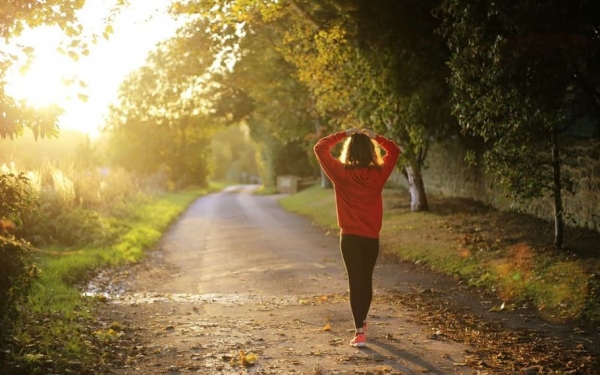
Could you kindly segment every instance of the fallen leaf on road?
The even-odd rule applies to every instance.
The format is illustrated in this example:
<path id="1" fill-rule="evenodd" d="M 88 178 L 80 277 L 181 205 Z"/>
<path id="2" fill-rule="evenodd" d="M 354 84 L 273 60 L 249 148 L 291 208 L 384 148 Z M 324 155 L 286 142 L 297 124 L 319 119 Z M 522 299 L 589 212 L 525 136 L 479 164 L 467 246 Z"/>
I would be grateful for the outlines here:
<path id="1" fill-rule="evenodd" d="M 236 357 L 232 357 L 230 361 L 231 366 L 232 365 L 238 365 L 245 366 L 247 367 L 252 366 L 256 363 L 258 359 L 256 355 L 252 353 L 247 353 L 243 350 L 239 350 L 238 354 L 240 354 Z"/>

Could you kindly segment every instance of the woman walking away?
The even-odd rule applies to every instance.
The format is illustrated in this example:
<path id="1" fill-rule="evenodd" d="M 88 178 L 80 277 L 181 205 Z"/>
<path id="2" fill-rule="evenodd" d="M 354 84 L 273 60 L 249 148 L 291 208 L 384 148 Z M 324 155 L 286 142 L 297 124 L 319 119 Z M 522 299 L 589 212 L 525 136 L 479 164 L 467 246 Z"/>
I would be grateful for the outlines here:
<path id="1" fill-rule="evenodd" d="M 400 154 L 400 149 L 396 144 L 371 130 L 353 128 L 323 137 L 314 147 L 314 151 L 321 166 L 334 185 L 337 219 L 341 232 L 340 247 L 349 282 L 350 304 L 355 326 L 355 336 L 349 343 L 354 347 L 366 347 L 367 314 L 370 308 L 373 293 L 372 278 L 379 251 L 379 234 L 382 224 L 383 209 L 382 190 L 395 165 Z M 339 160 L 331 155 L 331 149 L 343 139 L 345 142 Z M 386 152 L 381 158 L 380 147 Z"/>

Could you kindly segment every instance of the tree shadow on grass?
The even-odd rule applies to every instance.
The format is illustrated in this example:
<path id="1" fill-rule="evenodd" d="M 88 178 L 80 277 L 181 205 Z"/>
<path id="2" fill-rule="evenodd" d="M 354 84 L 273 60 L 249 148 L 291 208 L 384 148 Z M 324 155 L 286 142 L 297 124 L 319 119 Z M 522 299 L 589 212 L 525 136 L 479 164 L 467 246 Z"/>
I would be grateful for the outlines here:
<path id="1" fill-rule="evenodd" d="M 556 252 L 568 255 L 574 255 L 583 259 L 600 259 L 600 233 L 590 229 L 564 225 L 564 242 L 563 249 L 557 250 L 554 246 L 554 222 L 537 218 L 531 215 L 512 211 L 499 211 L 488 205 L 470 199 L 430 196 L 430 212 L 446 217 L 457 231 L 468 234 L 479 233 L 488 237 L 499 240 L 508 245 L 515 244 L 526 244 L 540 251 Z"/>

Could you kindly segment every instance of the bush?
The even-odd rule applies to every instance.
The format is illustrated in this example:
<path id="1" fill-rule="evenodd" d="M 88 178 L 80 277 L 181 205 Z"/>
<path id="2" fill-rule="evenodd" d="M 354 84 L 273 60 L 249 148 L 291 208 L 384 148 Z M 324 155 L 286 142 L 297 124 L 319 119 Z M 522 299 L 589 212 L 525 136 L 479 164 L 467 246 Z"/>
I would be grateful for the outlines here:
<path id="1" fill-rule="evenodd" d="M 29 179 L 22 173 L 2 173 L 0 176 L 0 219 L 6 222 L 14 222 L 18 224 L 22 223 L 22 218 L 25 213 L 32 211 L 35 203 L 29 184 Z"/>
<path id="2" fill-rule="evenodd" d="M 36 214 L 26 218 L 25 223 L 29 228 L 22 233 L 37 246 L 48 246 L 57 245 L 62 247 L 66 247 L 103 245 L 113 240 L 117 237 L 119 228 L 115 228 L 112 224 L 110 220 L 100 215 L 96 212 L 77 207 L 70 209 L 60 207 L 58 205 L 39 210 Z"/>
<path id="3" fill-rule="evenodd" d="M 28 293 L 39 273 L 37 267 L 32 263 L 31 252 L 25 242 L 14 239 L 9 239 L 5 237 L 0 238 L 0 268 L 0 344 L 4 344 L 11 332 L 27 298 Z"/>
<path id="4" fill-rule="evenodd" d="M 23 303 L 26 299 L 29 290 L 38 274 L 37 269 L 32 261 L 31 252 L 26 242 L 17 238 L 11 233 L 22 221 L 23 215 L 32 210 L 35 201 L 31 198 L 28 180 L 23 174 L 4 173 L 0 175 L 0 219 L 2 223 L 0 241 L 0 274 L 0 344 L 5 343 L 18 316 Z"/>
<path id="5" fill-rule="evenodd" d="M 98 246 L 108 243 L 115 238 L 123 228 L 114 227 L 112 217 L 126 217 L 129 202 L 143 194 L 139 183 L 135 177 L 119 169 L 81 169 L 73 164 L 60 164 L 45 163 L 39 169 L 28 172 L 32 192 L 37 198 L 38 204 L 33 211 L 23 216 L 23 224 L 18 231 L 19 235 L 37 246 L 59 246 L 63 247 Z"/>

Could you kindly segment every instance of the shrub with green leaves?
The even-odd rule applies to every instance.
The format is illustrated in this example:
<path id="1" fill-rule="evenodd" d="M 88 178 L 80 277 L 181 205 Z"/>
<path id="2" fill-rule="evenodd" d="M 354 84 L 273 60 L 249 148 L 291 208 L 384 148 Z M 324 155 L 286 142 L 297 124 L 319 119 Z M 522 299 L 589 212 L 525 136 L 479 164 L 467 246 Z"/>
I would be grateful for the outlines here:
<path id="1" fill-rule="evenodd" d="M 32 211 L 34 205 L 35 199 L 29 187 L 29 180 L 24 173 L 2 173 L 0 176 L 0 219 L 5 220 L 9 220 L 20 224 L 24 213 Z"/>
<path id="2" fill-rule="evenodd" d="M 103 245 L 116 238 L 119 232 L 120 228 L 114 226 L 111 220 L 96 212 L 91 210 L 87 210 L 81 207 L 76 207 L 69 209 L 57 205 L 37 211 L 35 215 L 27 218 L 26 223 L 31 227 L 22 233 L 37 246 L 49 246 L 56 245 L 64 247 L 90 246 L 95 245 Z"/>
<path id="3" fill-rule="evenodd" d="M 19 314 L 20 308 L 25 299 L 30 288 L 38 274 L 37 269 L 32 261 L 31 253 L 27 243 L 5 230 L 5 226 L 3 224 L 0 239 L 0 282 L 0 345 L 8 336 L 15 320 Z M 20 224 L 25 213 L 31 212 L 34 202 L 30 194 L 28 179 L 22 174 L 0 174 L 0 218 L 4 222 Z"/>
<path id="4" fill-rule="evenodd" d="M 15 239 L 11 240 L 2 238 L 0 240 L 0 270 L 0 344 L 3 344 L 7 337 L 9 337 L 12 328 L 21 311 L 29 291 L 39 273 L 38 269 L 32 261 L 31 253 L 28 249 L 27 244 L 23 241 Z"/>
<path id="5" fill-rule="evenodd" d="M 119 169 L 104 170 L 100 169 L 89 170 L 80 168 L 74 164 L 64 163 L 58 164 L 46 163 L 37 169 L 26 172 L 30 182 L 32 194 L 36 196 L 37 204 L 34 210 L 24 215 L 22 219 L 23 224 L 18 231 L 19 235 L 38 247 L 56 246 L 67 247 L 76 247 L 107 244 L 124 228 L 114 226 L 113 218 L 127 216 L 128 203 L 143 194 L 143 189 L 134 176 Z"/>

